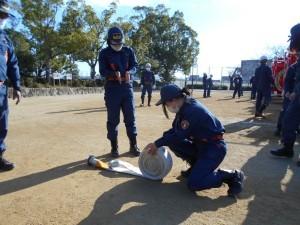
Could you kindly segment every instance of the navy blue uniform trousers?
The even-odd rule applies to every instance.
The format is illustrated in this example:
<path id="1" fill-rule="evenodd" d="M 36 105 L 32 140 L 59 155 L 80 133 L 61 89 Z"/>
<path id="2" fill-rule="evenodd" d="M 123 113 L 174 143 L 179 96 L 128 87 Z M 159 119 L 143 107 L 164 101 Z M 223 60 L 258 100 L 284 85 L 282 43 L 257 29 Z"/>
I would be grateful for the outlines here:
<path id="1" fill-rule="evenodd" d="M 8 87 L 7 89 L 6 85 L 1 85 L 0 88 L 0 152 L 4 152 L 6 149 L 6 147 L 4 141 L 7 135 L 8 129 L 8 112 L 9 114 L 8 105 L 8 100 L 7 93 Z"/>
<path id="2" fill-rule="evenodd" d="M 282 142 L 285 144 L 294 144 L 295 140 L 296 140 L 297 130 L 299 128 L 300 122 L 300 94 L 298 97 L 297 95 L 295 100 L 290 102 L 290 104 L 289 104 L 285 114 L 284 114 L 282 126 Z"/>
<path id="3" fill-rule="evenodd" d="M 120 85 L 110 85 L 105 87 L 105 102 L 107 109 L 107 132 L 108 130 L 107 138 L 110 140 L 116 140 L 118 135 L 118 126 L 120 122 L 120 111 L 122 110 L 127 133 L 127 136 L 130 138 L 136 137 L 137 133 L 136 125 L 135 120 L 135 107 L 133 89 L 130 84 L 124 84 Z"/>
<path id="4" fill-rule="evenodd" d="M 226 154 L 227 149 L 224 141 L 217 141 L 203 144 L 199 145 L 187 140 L 186 141 L 169 146 L 168 147 L 173 151 L 175 155 L 185 160 L 191 160 L 195 162 L 192 167 L 191 174 L 189 175 L 187 184 L 189 189 L 194 191 L 198 191 L 211 188 L 216 188 L 221 186 L 223 182 L 223 179 L 220 173 L 216 170 L 219 166 L 223 160 Z"/>
<path id="5" fill-rule="evenodd" d="M 148 96 L 152 96 L 152 84 L 146 84 L 144 85 L 143 86 L 142 93 L 142 97 L 144 97 L 147 91 L 148 95 Z"/>

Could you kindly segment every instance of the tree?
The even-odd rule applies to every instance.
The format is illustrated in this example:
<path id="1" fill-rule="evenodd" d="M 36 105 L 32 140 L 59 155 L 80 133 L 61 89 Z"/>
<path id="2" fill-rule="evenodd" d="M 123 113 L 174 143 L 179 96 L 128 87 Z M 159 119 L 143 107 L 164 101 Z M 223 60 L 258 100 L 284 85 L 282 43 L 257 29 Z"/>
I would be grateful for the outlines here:
<path id="1" fill-rule="evenodd" d="M 61 48 L 63 41 L 58 32 L 57 31 L 57 26 L 58 24 L 56 19 L 59 8 L 64 4 L 64 0 L 21 0 L 21 13 L 23 17 L 23 23 L 28 30 L 27 35 L 29 38 L 35 55 L 37 60 L 37 64 L 39 75 L 42 70 L 46 70 L 46 79 L 50 82 L 50 77 L 51 67 L 52 61 L 56 59 L 56 57 L 63 54 Z"/>
<path id="2" fill-rule="evenodd" d="M 199 43 L 197 40 L 197 33 L 184 23 L 184 16 L 182 12 L 176 11 L 171 17 L 169 14 L 169 10 L 163 5 L 159 5 L 155 8 L 149 7 L 135 7 L 134 9 L 138 15 L 131 17 L 131 19 L 133 26 L 132 36 L 133 44 L 140 62 L 144 63 L 147 62 L 151 62 L 158 67 L 155 68 L 165 82 L 170 82 L 175 79 L 174 75 L 175 71 L 181 70 L 185 73 L 188 73 L 192 65 L 196 62 L 196 58 L 199 53 Z"/>
<path id="3" fill-rule="evenodd" d="M 104 10 L 99 18 L 93 8 L 85 3 L 84 1 L 80 0 L 78 1 L 72 0 L 67 3 L 67 7 L 63 14 L 62 21 L 60 25 L 60 33 L 65 36 L 66 42 L 64 48 L 74 61 L 79 61 L 88 63 L 91 69 L 90 74 L 92 79 L 94 79 L 96 72 L 96 66 L 98 62 L 99 52 L 104 46 L 106 43 L 106 33 L 111 23 L 111 18 L 115 12 L 116 8 L 116 4 L 112 3 L 107 10 Z"/>

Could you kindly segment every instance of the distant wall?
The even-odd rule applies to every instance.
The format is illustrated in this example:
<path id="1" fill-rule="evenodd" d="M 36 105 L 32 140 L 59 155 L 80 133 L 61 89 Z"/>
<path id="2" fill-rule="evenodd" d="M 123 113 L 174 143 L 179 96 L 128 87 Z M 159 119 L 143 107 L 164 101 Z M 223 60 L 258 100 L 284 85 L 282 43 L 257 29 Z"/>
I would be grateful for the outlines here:
<path id="1" fill-rule="evenodd" d="M 25 97 L 45 96 L 50 96 L 69 95 L 76 95 L 91 94 L 95 94 L 99 93 L 99 94 L 103 92 L 103 88 L 101 87 L 80 87 L 76 88 L 66 87 L 60 87 L 56 88 L 22 88 L 22 96 Z M 13 96 L 12 95 L 12 90 L 10 87 L 9 92 L 9 97 Z"/>

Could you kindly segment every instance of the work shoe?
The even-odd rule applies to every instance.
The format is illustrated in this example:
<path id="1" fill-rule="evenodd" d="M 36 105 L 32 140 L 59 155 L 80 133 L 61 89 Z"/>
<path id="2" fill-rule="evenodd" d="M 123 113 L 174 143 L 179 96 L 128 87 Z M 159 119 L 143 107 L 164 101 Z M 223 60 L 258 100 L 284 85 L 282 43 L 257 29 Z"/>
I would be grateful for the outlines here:
<path id="1" fill-rule="evenodd" d="M 234 173 L 232 178 L 228 180 L 227 185 L 228 183 L 229 188 L 227 192 L 229 197 L 234 197 L 240 193 L 241 193 L 243 189 L 244 173 L 242 171 L 234 170 L 233 174 Z"/>
<path id="2" fill-rule="evenodd" d="M 111 156 L 114 158 L 118 158 L 119 156 L 118 146 L 118 142 L 117 140 L 113 140 L 112 142 L 111 140 Z"/>
<path id="3" fill-rule="evenodd" d="M 279 149 L 275 149 L 270 151 L 271 154 L 275 156 L 280 157 L 293 158 L 294 154 L 293 147 L 289 145 L 283 145 L 285 146 Z"/>
<path id="4" fill-rule="evenodd" d="M 241 171 L 237 170 L 229 171 L 219 170 L 219 171 L 223 177 L 223 182 L 227 184 L 229 188 L 227 192 L 228 196 L 231 197 L 235 197 L 240 193 L 241 193 L 243 189 L 244 173 Z"/>
<path id="5" fill-rule="evenodd" d="M 134 138 L 130 138 L 130 150 L 129 152 L 134 156 L 140 156 L 140 152 L 141 152 L 137 145 L 136 137 L 132 137 Z"/>
<path id="6" fill-rule="evenodd" d="M 4 153 L 0 153 L 0 171 L 9 171 L 13 169 L 14 169 L 15 165 L 14 167 L 14 164 L 3 158 L 2 154 Z"/>

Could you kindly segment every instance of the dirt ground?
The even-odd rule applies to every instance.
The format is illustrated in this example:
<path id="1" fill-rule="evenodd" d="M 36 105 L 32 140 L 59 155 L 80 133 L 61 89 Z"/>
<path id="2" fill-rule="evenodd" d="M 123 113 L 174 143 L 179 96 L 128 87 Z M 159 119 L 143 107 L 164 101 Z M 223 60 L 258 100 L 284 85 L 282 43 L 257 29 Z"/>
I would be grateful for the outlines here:
<path id="1" fill-rule="evenodd" d="M 249 93 L 240 99 L 231 100 L 231 92 L 214 92 L 212 98 L 203 100 L 199 91 L 193 95 L 198 98 L 214 112 L 226 126 L 227 133 L 225 137 L 228 144 L 228 156 L 220 167 L 229 169 L 236 168 L 242 169 L 246 173 L 245 189 L 238 200 L 226 197 L 227 187 L 199 192 L 195 195 L 187 189 L 184 181 L 177 180 L 180 170 L 186 168 L 186 164 L 173 155 L 174 163 L 172 171 L 161 183 L 109 172 L 103 172 L 86 167 L 86 159 L 91 153 L 102 159 L 109 160 L 110 145 L 106 138 L 106 111 L 102 94 L 94 95 L 26 98 L 17 108 L 11 101 L 10 127 L 7 141 L 8 147 L 7 158 L 15 162 L 17 166 L 15 170 L 0 174 L 0 225 L 7 225 L 130 225 L 175 225 L 179 224 L 192 225 L 274 225 L 300 225 L 300 169 L 296 165 L 296 160 L 276 159 L 269 155 L 269 150 L 278 145 L 278 139 L 272 135 L 280 106 L 280 99 L 275 98 L 272 105 L 267 109 L 267 118 L 263 120 L 253 119 L 254 102 L 249 100 Z M 165 119 L 160 107 L 142 108 L 137 107 L 138 142 L 141 148 L 161 135 L 163 131 L 170 127 L 171 121 Z M 129 146 L 123 123 L 121 123 L 119 135 L 122 159 L 137 165 L 137 159 L 130 157 L 127 153 Z M 136 94 L 136 106 L 140 103 L 139 94 Z M 158 93 L 155 93 L 154 101 L 158 100 Z"/>

